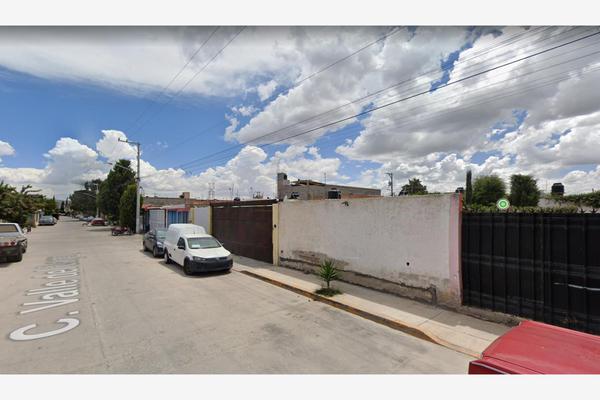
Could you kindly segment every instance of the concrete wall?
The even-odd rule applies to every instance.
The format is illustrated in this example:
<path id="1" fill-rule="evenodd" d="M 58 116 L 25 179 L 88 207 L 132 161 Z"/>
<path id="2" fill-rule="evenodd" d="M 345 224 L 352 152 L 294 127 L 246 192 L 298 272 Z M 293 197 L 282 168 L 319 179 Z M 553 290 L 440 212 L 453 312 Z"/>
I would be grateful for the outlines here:
<path id="1" fill-rule="evenodd" d="M 209 223 L 210 215 L 210 207 L 195 207 L 190 210 L 191 219 L 191 223 L 202 226 L 207 231 L 205 232 L 210 232 L 210 221 Z"/>
<path id="2" fill-rule="evenodd" d="M 281 265 L 308 270 L 315 270 L 324 259 L 333 259 L 342 272 L 342 279 L 354 283 L 427 301 L 455 306 L 460 305 L 460 194 L 455 194 L 390 197 L 343 200 L 286 201 L 279 204 L 279 253 Z"/>

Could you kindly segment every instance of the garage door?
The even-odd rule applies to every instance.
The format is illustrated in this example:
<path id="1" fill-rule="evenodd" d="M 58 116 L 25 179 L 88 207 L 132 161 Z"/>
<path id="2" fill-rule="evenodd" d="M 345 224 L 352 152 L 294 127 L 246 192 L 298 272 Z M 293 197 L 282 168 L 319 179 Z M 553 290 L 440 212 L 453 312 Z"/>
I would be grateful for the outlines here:
<path id="1" fill-rule="evenodd" d="M 273 220 L 272 205 L 276 200 L 260 200 L 262 201 L 231 202 L 212 205 L 212 234 L 224 244 L 226 248 L 234 254 L 270 263 L 274 262 L 272 254 L 273 248 L 272 238 Z"/>

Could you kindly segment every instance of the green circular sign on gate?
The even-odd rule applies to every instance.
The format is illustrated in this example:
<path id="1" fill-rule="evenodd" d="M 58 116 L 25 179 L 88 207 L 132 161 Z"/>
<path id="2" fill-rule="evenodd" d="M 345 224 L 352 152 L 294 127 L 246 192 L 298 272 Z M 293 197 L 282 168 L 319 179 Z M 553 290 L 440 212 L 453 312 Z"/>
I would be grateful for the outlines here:
<path id="1" fill-rule="evenodd" d="M 496 204 L 498 209 L 502 210 L 506 210 L 510 207 L 510 203 L 508 199 L 502 198 L 498 200 Z"/>

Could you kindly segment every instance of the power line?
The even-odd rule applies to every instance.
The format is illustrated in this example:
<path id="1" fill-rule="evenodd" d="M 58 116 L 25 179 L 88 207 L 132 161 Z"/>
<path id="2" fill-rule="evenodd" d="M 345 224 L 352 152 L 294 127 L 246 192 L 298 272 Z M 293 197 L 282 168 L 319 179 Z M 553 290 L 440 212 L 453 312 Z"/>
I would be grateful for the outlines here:
<path id="1" fill-rule="evenodd" d="M 445 114 L 450 114 L 459 111 L 463 111 L 484 104 L 521 94 L 553 84 L 564 81 L 572 77 L 568 75 L 566 78 L 556 79 L 543 83 L 542 85 L 529 87 L 525 90 L 519 90 L 504 94 L 503 96 L 494 95 L 483 100 L 477 99 L 471 102 L 469 106 L 462 106 L 459 108 L 432 112 L 423 114 L 419 114 L 417 122 L 427 121 Z M 374 134 L 405 126 L 412 124 L 403 119 L 403 123 L 390 126 L 386 126 L 379 129 L 370 129 L 369 133 Z M 344 131 L 342 136 L 335 136 L 339 139 L 343 139 L 363 129 L 363 126 L 358 126 Z M 582 75 L 591 72 L 598 71 L 600 67 L 596 67 L 580 73 Z M 426 104 L 410 109 L 413 110 L 430 106 L 430 104 Z M 442 98 L 434 103 L 445 102 L 450 98 Z M 217 162 L 228 159 L 228 156 L 212 161 Z M 329 148 L 331 143 L 319 147 L 320 149 Z M 258 146 L 263 148 L 272 145 L 269 143 Z M 501 81 L 488 86 L 492 86 L 501 83 L 506 81 Z M 463 96 L 462 94 L 449 97 L 452 98 Z M 185 170 L 189 172 L 200 167 Z M 429 115 L 429 118 L 422 117 Z M 488 88 L 485 87 L 479 89 Z"/>
<path id="2" fill-rule="evenodd" d="M 183 72 L 192 61 L 210 40 L 219 29 L 221 27 L 217 26 L 208 36 L 194 52 L 188 59 L 187 61 L 172 78 L 169 82 L 161 91 L 156 97 L 156 100 L 160 99 L 161 96 L 163 96 L 175 81 Z M 147 108 L 143 110 L 141 114 L 137 117 L 133 124 L 126 130 L 128 130 L 135 126 L 142 118 L 149 109 L 151 109 L 153 105 L 151 103 Z"/>
<path id="3" fill-rule="evenodd" d="M 436 68 L 414 77 L 409 78 L 372 93 L 339 106 L 303 120 L 276 130 L 268 132 L 268 133 L 230 147 L 179 165 L 178 167 L 184 168 L 197 162 L 219 154 L 240 148 L 259 139 L 264 138 L 283 131 L 284 130 L 301 124 L 339 110 L 345 107 L 365 100 L 380 94 L 391 89 L 398 87 L 406 83 L 411 82 L 420 77 L 426 76 L 434 72 L 439 72 L 439 68 Z M 468 58 L 454 64 L 457 65 L 472 60 L 479 56 L 488 52 L 493 49 L 490 48 L 479 53 L 479 55 Z M 560 34 L 543 39 L 542 41 L 547 39 L 556 37 L 565 32 L 561 32 Z M 467 67 L 468 69 L 480 64 L 475 64 Z M 425 85 L 429 87 L 430 83 L 426 83 Z"/>
<path id="4" fill-rule="evenodd" d="M 489 72 L 528 59 L 571 44 L 599 34 L 600 32 L 597 32 L 592 34 L 558 45 L 552 47 L 500 65 L 489 69 L 484 70 L 452 82 L 447 83 L 438 87 L 438 90 Z M 400 102 L 404 101 L 429 93 L 429 89 L 385 104 L 342 119 L 316 127 L 282 139 L 267 143 L 266 145 L 274 144 L 286 140 L 327 127 L 367 114 Z"/>
<path id="5" fill-rule="evenodd" d="M 137 128 L 135 132 L 139 132 L 140 129 L 144 126 L 154 117 L 155 117 L 169 104 L 187 88 L 191 82 L 211 64 L 232 42 L 247 28 L 243 26 L 239 31 L 234 34 L 226 43 L 226 44 L 217 51 L 189 80 L 172 96 L 165 102 L 161 103 L 161 107 L 153 114 L 148 118 Z"/>
<path id="6" fill-rule="evenodd" d="M 341 63 L 370 47 L 400 32 L 400 28 L 395 28 L 389 32 L 363 46 L 349 54 L 325 66 L 305 77 L 293 83 L 292 86 L 285 88 L 274 96 L 277 96 L 284 92 L 300 87 L 305 82 Z M 228 122 L 221 122 L 204 130 L 197 135 L 199 135 L 207 132 L 218 126 L 224 125 Z M 199 136 L 193 135 L 186 139 L 184 139 L 180 144 L 190 141 Z M 262 103 L 266 102 L 268 99 L 267 97 Z M 269 98 L 273 98 L 272 94 Z"/>
<path id="7" fill-rule="evenodd" d="M 435 90 L 443 89 L 482 75 L 531 58 L 580 41 L 600 34 L 600 31 L 599 31 L 571 41 L 543 50 L 537 52 L 487 69 L 441 85 Z M 341 123 L 362 116 L 417 97 L 430 93 L 430 90 L 426 90 L 402 98 L 397 100 L 380 105 L 353 115 L 336 120 L 311 129 L 306 130 L 286 138 L 280 139 L 270 143 L 272 144 L 293 138 Z"/>
<path id="8" fill-rule="evenodd" d="M 478 106 L 506 98 L 525 93 L 551 85 L 568 80 L 572 77 L 568 75 L 560 79 L 554 79 L 544 82 L 540 85 L 532 86 L 524 90 L 519 90 L 503 94 L 502 96 L 492 96 L 482 100 L 480 99 L 476 99 L 467 105 L 452 109 L 432 112 L 431 113 L 419 114 L 419 118 L 418 121 L 409 121 L 403 120 L 401 124 L 387 125 L 378 129 L 370 129 L 369 134 L 375 134 L 388 131 L 391 129 L 396 129 L 402 127 L 408 127 L 415 123 L 420 123 L 437 118 L 442 115 L 454 113 L 458 111 L 463 111 Z M 361 130 L 364 127 L 358 127 L 344 132 L 344 134 L 335 138 L 339 139 L 344 139 Z M 583 71 L 580 75 L 600 71 L 600 66 Z M 335 141 L 318 147 L 321 149 L 325 149 L 329 148 L 331 144 L 338 145 Z M 427 116 L 429 114 L 429 118 L 422 118 L 423 115 Z M 418 106 L 418 108 L 425 107 L 429 105 Z M 441 99 L 442 102 L 447 99 Z"/>
<path id="9" fill-rule="evenodd" d="M 214 35 L 220 27 L 217 26 L 201 44 L 195 52 L 189 57 L 187 61 L 171 79 L 167 85 L 161 90 L 156 99 L 158 99 L 163 96 L 175 81 L 187 67 L 192 61 L 200 51 L 208 42 Z M 127 127 L 126 131 L 128 131 L 136 125 L 146 113 L 148 111 L 152 108 L 153 104 L 149 104 L 138 116 L 134 121 L 134 122 Z M 117 141 L 113 146 L 110 152 L 111 154 L 114 149 L 118 143 Z"/>

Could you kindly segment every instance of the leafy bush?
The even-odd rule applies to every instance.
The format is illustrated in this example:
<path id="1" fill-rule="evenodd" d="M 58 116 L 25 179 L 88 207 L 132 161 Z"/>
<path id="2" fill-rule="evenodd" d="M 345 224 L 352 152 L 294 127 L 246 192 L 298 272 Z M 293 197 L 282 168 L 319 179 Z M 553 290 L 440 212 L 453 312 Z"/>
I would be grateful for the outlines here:
<path id="1" fill-rule="evenodd" d="M 568 214 L 581 212 L 580 208 L 576 206 L 546 207 L 533 207 L 529 206 L 521 207 L 517 207 L 511 206 L 507 211 L 500 211 L 494 206 L 485 206 L 474 204 L 472 205 L 465 205 L 463 208 L 463 212 L 468 213 L 535 213 L 558 214 Z"/>
<path id="2" fill-rule="evenodd" d="M 579 206 L 586 206 L 591 207 L 595 209 L 600 209 L 600 190 L 595 192 L 585 193 L 581 194 L 564 196 L 553 196 L 552 199 L 557 201 L 561 203 L 568 202 L 573 203 Z"/>
<path id="3" fill-rule="evenodd" d="M 473 192 L 472 203 L 484 206 L 492 206 L 501 198 L 505 197 L 506 193 L 506 186 L 503 180 L 499 177 L 495 175 L 489 175 L 487 176 L 481 176 L 475 179 L 473 186 Z"/>
<path id="4" fill-rule="evenodd" d="M 539 199 L 541 193 L 537 186 L 537 181 L 532 176 L 528 175 L 515 174 L 510 177 L 510 193 L 509 198 L 511 203 L 515 206 L 527 206 L 534 207 L 538 205 Z"/>

